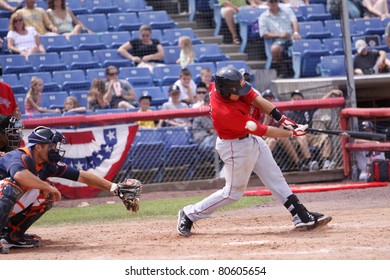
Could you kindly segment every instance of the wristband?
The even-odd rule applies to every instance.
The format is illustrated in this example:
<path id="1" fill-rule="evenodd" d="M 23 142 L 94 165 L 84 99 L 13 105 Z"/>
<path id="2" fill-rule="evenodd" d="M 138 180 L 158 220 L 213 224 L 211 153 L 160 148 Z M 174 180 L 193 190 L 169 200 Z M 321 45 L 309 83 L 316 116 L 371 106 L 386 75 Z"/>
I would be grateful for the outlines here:
<path id="1" fill-rule="evenodd" d="M 114 192 L 118 187 L 116 183 L 114 183 L 111 185 L 110 192 Z"/>
<path id="2" fill-rule="evenodd" d="M 275 119 L 275 120 L 280 121 L 282 117 L 282 113 L 275 107 L 276 108 L 273 108 L 269 114 L 269 115 Z"/>

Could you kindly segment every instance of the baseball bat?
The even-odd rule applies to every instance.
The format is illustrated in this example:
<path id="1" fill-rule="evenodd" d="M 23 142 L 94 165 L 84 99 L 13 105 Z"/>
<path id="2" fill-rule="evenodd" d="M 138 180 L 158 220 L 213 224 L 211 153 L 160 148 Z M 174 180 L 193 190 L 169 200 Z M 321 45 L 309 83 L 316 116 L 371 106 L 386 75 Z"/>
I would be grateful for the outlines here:
<path id="1" fill-rule="evenodd" d="M 309 132 L 323 133 L 333 135 L 343 136 L 357 139 L 361 139 L 375 141 L 386 141 L 387 136 L 385 135 L 387 134 L 377 133 L 366 132 L 352 131 L 332 130 L 325 130 L 321 129 L 307 128 L 306 131 Z"/>

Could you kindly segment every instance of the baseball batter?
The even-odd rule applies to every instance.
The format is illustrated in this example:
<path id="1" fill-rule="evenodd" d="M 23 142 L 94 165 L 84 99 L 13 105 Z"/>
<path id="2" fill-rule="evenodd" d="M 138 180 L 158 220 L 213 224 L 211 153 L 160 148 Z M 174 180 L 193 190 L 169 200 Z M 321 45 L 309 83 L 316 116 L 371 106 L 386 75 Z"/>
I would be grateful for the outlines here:
<path id="1" fill-rule="evenodd" d="M 216 143 L 216 149 L 225 166 L 226 183 L 224 187 L 203 200 L 193 205 L 188 205 L 179 211 L 177 228 L 179 235 L 189 237 L 191 233 L 193 223 L 201 219 L 209 217 L 213 212 L 222 207 L 235 202 L 239 200 L 246 189 L 252 170 L 258 175 L 267 188 L 271 190 L 273 194 L 288 210 L 292 216 L 292 220 L 296 229 L 311 229 L 329 223 L 332 217 L 314 212 L 309 212 L 291 191 L 280 169 L 277 165 L 267 145 L 260 136 L 265 136 L 279 138 L 301 136 L 306 134 L 307 125 L 299 125 L 286 117 L 271 103 L 265 99 L 245 81 L 241 73 L 235 68 L 229 66 L 219 69 L 215 76 L 215 83 L 210 93 L 210 112 L 214 127 L 219 137 Z M 259 110 L 271 116 L 282 124 L 286 129 L 262 125 L 258 120 Z"/>

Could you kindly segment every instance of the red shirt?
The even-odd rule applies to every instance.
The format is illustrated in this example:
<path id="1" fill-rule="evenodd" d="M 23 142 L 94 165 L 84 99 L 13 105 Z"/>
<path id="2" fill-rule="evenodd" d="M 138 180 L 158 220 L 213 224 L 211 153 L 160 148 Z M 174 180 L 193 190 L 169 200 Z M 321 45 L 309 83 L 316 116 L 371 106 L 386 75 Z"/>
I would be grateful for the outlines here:
<path id="1" fill-rule="evenodd" d="M 19 107 L 16 103 L 15 98 L 13 92 L 11 88 L 8 84 L 1 82 L 0 83 L 0 114 L 7 116 L 12 115 L 13 115 L 14 111 Z"/>
<path id="2" fill-rule="evenodd" d="M 218 135 L 222 139 L 234 139 L 243 137 L 249 133 L 262 136 L 266 133 L 268 127 L 258 122 L 260 111 L 252 105 L 251 106 L 252 101 L 260 94 L 252 88 L 246 95 L 240 97 L 239 100 L 235 101 L 223 98 L 218 93 L 215 88 L 214 83 L 212 83 L 212 89 L 210 93 L 210 112 L 214 127 Z M 248 131 L 245 127 L 248 120 L 254 121 L 258 126 L 257 131 Z"/>

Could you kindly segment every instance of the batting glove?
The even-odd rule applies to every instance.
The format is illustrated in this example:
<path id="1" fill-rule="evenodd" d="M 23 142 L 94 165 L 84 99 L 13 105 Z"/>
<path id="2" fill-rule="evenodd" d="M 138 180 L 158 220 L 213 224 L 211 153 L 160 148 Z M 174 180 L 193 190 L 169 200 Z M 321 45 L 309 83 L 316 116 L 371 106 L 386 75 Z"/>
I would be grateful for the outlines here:
<path id="1" fill-rule="evenodd" d="M 290 130 L 294 130 L 298 125 L 296 122 L 288 118 L 284 115 L 282 115 L 282 117 L 279 121 L 282 125 L 284 127 Z"/>
<path id="2" fill-rule="evenodd" d="M 292 137 L 300 136 L 304 136 L 308 133 L 304 130 L 306 130 L 308 126 L 307 124 L 305 125 L 297 125 L 297 127 L 293 130 L 292 131 L 293 134 Z"/>

